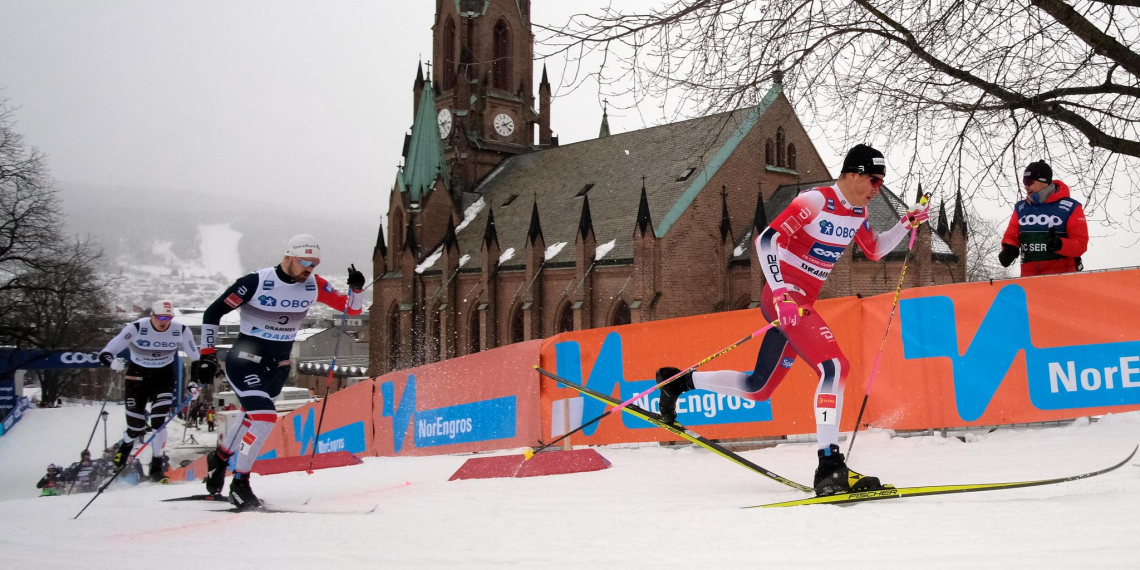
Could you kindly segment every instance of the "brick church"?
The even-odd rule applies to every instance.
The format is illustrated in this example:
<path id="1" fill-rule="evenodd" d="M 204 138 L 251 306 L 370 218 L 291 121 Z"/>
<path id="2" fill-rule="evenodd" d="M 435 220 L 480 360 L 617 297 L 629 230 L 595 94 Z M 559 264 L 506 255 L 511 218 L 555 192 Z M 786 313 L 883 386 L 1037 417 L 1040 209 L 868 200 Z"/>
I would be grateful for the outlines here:
<path id="1" fill-rule="evenodd" d="M 544 70 L 534 97 L 529 1 L 437 0 L 433 50 L 434 77 L 418 68 L 413 89 L 414 121 L 404 145 L 403 162 L 391 191 L 386 233 L 382 224 L 373 255 L 374 295 L 370 318 L 370 370 L 377 374 L 568 331 L 756 307 L 764 279 L 750 238 L 804 189 L 834 182 L 777 80 L 754 107 L 613 135 L 603 109 L 598 138 L 561 146 L 552 129 L 551 88 Z M 923 225 L 907 275 L 907 287 L 965 281 L 967 230 L 959 194 L 950 224 L 942 203 L 936 231 Z M 822 293 L 826 297 L 879 294 L 895 289 L 907 243 L 905 239 L 883 262 L 869 262 L 854 243 L 836 266 Z M 868 208 L 872 226 L 880 232 L 895 224 L 914 196 L 901 196 L 885 188 Z"/>

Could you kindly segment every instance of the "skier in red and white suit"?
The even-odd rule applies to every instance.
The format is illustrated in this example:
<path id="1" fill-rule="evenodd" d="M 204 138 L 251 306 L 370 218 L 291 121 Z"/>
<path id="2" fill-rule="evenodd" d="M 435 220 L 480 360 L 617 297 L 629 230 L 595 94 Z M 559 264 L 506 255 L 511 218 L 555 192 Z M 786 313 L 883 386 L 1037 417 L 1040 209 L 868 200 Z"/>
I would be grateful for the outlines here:
<path id="1" fill-rule="evenodd" d="M 854 240 L 869 259 L 878 260 L 895 248 L 910 231 L 929 217 L 927 207 L 914 206 L 890 229 L 877 235 L 868 224 L 866 207 L 882 187 L 886 163 L 880 152 L 864 144 L 850 149 L 836 185 L 805 190 L 755 238 L 756 251 L 767 281 L 762 292 L 762 312 L 766 321 L 780 321 L 763 338 L 753 374 L 731 371 L 697 372 L 687 374 L 662 387 L 660 406 L 662 416 L 671 423 L 676 418 L 675 403 L 680 394 L 694 388 L 760 401 L 767 400 L 786 375 L 798 355 L 819 371 L 820 379 L 814 399 L 820 464 L 815 473 L 816 494 L 823 495 L 881 488 L 878 478 L 862 476 L 847 468 L 838 446 L 844 385 L 849 365 L 825 320 L 811 308 L 828 276 L 847 246 Z M 658 383 L 681 371 L 668 366 L 658 371 Z"/>

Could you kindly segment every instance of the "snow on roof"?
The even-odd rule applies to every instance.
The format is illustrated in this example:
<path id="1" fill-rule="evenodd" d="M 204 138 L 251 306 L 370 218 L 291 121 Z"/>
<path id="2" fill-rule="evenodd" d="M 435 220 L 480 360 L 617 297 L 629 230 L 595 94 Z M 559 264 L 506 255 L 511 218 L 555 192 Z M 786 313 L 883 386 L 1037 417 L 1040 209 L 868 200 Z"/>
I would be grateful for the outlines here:
<path id="1" fill-rule="evenodd" d="M 513 258 L 515 252 L 515 248 L 509 248 L 500 255 L 498 262 L 500 265 Z"/>
<path id="2" fill-rule="evenodd" d="M 486 203 L 481 196 L 477 201 L 472 204 L 466 209 L 463 221 L 454 229 L 457 233 L 469 225 L 473 221 L 486 205 Z"/>
<path id="3" fill-rule="evenodd" d="M 616 239 L 608 242 L 597 247 L 595 255 L 595 260 L 600 260 L 613 249 L 616 244 Z"/>
<path id="4" fill-rule="evenodd" d="M 295 338 L 296 342 L 303 342 L 310 338 L 330 329 L 331 327 L 325 327 L 323 328 L 307 328 L 299 330 Z"/>
<path id="5" fill-rule="evenodd" d="M 567 244 L 567 242 L 560 242 L 550 246 L 546 249 L 544 259 L 549 260 L 556 256 Z"/>
<path id="6" fill-rule="evenodd" d="M 414 271 L 418 274 L 421 274 L 428 269 L 430 269 L 440 258 L 442 256 L 443 250 L 442 246 L 435 250 L 432 254 L 417 266 Z"/>

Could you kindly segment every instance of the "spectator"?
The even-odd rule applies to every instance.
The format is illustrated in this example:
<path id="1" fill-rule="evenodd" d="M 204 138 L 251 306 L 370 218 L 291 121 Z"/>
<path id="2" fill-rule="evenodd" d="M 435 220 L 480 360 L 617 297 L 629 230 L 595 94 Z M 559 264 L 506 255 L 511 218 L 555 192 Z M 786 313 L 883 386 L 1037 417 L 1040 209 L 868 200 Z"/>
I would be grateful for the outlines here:
<path id="1" fill-rule="evenodd" d="M 61 475 L 59 467 L 54 464 L 50 464 L 45 475 L 37 484 L 37 488 L 41 489 L 41 496 L 54 496 L 62 494 L 57 486 Z"/>
<path id="2" fill-rule="evenodd" d="M 1060 180 L 1053 180 L 1052 168 L 1044 160 L 1028 164 L 1023 176 L 1023 184 L 1027 192 L 1027 198 L 1017 202 L 1003 239 L 999 260 L 1004 267 L 1008 267 L 1021 254 L 1021 276 L 1067 273 L 1082 270 L 1083 266 L 1080 257 L 1087 249 L 1088 236 L 1087 225 L 1082 205 L 1071 197 L 1069 187 Z"/>
<path id="3" fill-rule="evenodd" d="M 214 432 L 215 426 L 215 408 L 211 406 L 206 413 L 206 419 L 209 432 Z"/>
<path id="4" fill-rule="evenodd" d="M 68 493 L 77 492 L 94 492 L 100 484 L 102 479 L 101 470 L 97 464 L 92 461 L 90 451 L 85 449 L 81 453 L 81 460 L 74 463 L 64 471 L 60 480 L 70 482 Z"/>

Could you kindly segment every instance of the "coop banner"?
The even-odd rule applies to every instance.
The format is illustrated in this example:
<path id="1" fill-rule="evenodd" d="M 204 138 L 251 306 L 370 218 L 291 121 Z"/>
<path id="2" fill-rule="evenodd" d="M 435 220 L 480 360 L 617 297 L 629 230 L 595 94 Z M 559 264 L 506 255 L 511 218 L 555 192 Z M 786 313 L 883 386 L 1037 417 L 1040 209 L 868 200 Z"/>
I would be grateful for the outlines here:
<path id="1" fill-rule="evenodd" d="M 536 445 L 540 435 L 539 384 L 532 367 L 538 361 L 542 340 L 521 343 L 384 375 L 374 380 L 373 420 L 375 427 L 374 449 L 378 455 L 428 455 L 500 449 Z"/>
<path id="2" fill-rule="evenodd" d="M 667 365 L 683 369 L 735 343 L 766 325 L 760 310 L 754 309 L 562 334 L 544 341 L 540 364 L 560 376 L 623 401 L 654 386 L 656 369 Z M 814 432 L 813 396 L 818 379 L 815 371 L 802 360 L 786 360 L 778 365 L 791 368 L 771 400 L 759 401 L 698 390 L 685 393 L 677 403 L 678 421 L 712 438 L 742 438 Z M 542 387 L 544 437 L 561 434 L 604 413 L 606 405 L 590 398 L 583 398 L 576 392 L 544 379 Z M 618 414 L 587 427 L 572 439 L 574 444 L 600 444 L 672 440 L 674 436 L 628 414 Z M 826 320 L 846 353 L 858 352 L 859 299 L 845 298 L 818 302 L 815 308 Z M 730 370 L 752 373 L 763 337 L 748 340 L 707 363 L 701 371 Z M 654 391 L 636 402 L 642 409 L 659 412 L 659 391 Z"/>

